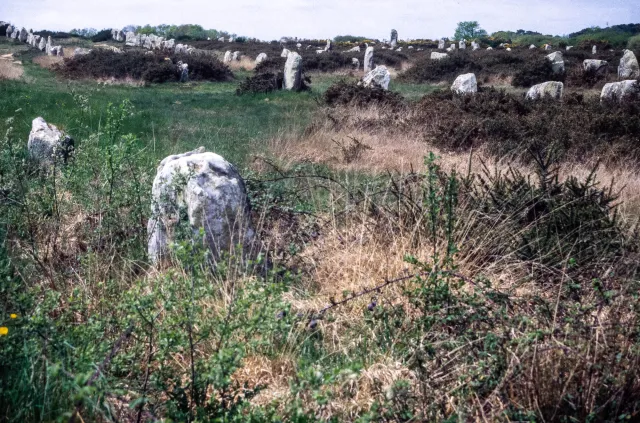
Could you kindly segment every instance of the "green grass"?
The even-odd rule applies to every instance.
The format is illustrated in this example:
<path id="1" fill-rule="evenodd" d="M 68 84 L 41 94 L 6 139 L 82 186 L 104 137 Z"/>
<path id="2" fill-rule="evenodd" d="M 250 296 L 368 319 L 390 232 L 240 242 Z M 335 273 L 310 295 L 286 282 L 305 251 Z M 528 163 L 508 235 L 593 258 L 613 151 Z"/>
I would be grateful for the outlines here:
<path id="1" fill-rule="evenodd" d="M 109 103 L 117 104 L 128 98 L 135 107 L 135 115 L 126 122 L 125 131 L 135 134 L 139 138 L 143 148 L 158 159 L 202 146 L 221 155 L 241 167 L 250 161 L 252 155 L 263 151 L 265 142 L 280 132 L 302 131 L 319 105 L 318 98 L 330 85 L 345 77 L 333 75 L 312 74 L 312 91 L 303 93 L 280 92 L 267 94 L 236 96 L 235 92 L 238 82 L 252 73 L 244 71 L 235 72 L 236 81 L 217 83 L 164 84 L 143 87 L 120 85 L 101 85 L 94 81 L 67 81 L 59 79 L 50 71 L 31 62 L 37 54 L 32 50 L 19 58 L 24 62 L 25 74 L 21 81 L 0 81 L 3 100 L 0 105 L 0 119 L 15 117 L 15 130 L 26 140 L 34 117 L 42 116 L 46 121 L 66 130 L 81 143 L 84 136 L 96 131 L 104 120 L 104 112 Z M 416 99 L 434 90 L 434 86 L 410 84 L 393 81 L 391 87 L 409 99 Z M 0 53 L 23 51 L 25 47 L 0 39 Z M 91 113 L 85 113 L 78 101 L 79 95 L 86 99 Z"/>

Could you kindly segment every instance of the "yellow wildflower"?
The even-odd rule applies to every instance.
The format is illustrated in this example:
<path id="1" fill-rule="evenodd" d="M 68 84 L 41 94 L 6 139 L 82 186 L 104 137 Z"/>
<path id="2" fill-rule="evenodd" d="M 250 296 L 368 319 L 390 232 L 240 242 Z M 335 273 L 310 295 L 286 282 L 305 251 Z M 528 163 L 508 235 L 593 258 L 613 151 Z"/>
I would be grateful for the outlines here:
<path id="1" fill-rule="evenodd" d="M 14 313 L 12 313 L 11 315 L 10 313 L 10 318 L 13 319 L 17 319 L 18 315 Z"/>
<path id="2" fill-rule="evenodd" d="M 9 330 L 7 327 L 0 327 L 0 336 L 6 336 L 8 334 Z"/>

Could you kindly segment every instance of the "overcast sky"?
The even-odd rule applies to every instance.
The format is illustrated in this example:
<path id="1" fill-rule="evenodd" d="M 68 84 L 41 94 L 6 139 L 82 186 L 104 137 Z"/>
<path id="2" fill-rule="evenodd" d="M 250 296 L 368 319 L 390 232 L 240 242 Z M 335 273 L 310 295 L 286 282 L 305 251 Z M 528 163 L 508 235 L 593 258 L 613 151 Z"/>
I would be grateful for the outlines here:
<path id="1" fill-rule="evenodd" d="M 331 38 L 336 35 L 350 34 L 382 39 L 388 38 L 391 27 L 397 29 L 401 38 L 436 38 L 452 36 L 457 22 L 467 20 L 477 20 L 487 31 L 527 29 L 554 35 L 567 34 L 588 27 L 640 22 L 640 0 L 172 0 L 0 0 L 0 19 L 31 29 L 69 30 L 73 28 L 121 28 L 127 25 L 197 23 L 208 29 L 216 29 L 267 40 L 278 39 L 282 36 L 295 36 L 303 38 Z"/>

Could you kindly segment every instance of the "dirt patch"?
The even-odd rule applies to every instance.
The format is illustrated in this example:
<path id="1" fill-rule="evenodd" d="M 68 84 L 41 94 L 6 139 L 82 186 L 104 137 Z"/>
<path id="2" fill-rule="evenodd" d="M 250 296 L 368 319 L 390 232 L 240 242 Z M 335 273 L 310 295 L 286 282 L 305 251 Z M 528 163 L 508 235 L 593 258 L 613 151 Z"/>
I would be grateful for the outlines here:
<path id="1" fill-rule="evenodd" d="M 63 62 L 65 58 L 56 56 L 41 55 L 33 58 L 32 62 L 46 69 L 49 69 L 58 64 Z"/>
<path id="2" fill-rule="evenodd" d="M 24 74 L 24 70 L 22 64 L 14 62 L 12 57 L 6 60 L 4 55 L 0 60 L 0 80 L 17 80 L 21 78 Z"/>

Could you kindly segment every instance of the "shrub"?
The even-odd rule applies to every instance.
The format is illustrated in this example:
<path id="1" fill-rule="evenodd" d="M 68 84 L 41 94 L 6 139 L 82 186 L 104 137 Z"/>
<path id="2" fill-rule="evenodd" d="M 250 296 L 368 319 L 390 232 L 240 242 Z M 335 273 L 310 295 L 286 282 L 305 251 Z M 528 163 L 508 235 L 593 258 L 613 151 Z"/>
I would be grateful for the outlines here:
<path id="1" fill-rule="evenodd" d="M 90 38 L 92 42 L 98 43 L 99 42 L 103 42 L 110 41 L 112 38 L 112 33 L 110 29 L 103 29 L 96 34 Z"/>
<path id="2" fill-rule="evenodd" d="M 286 61 L 286 58 L 278 57 L 271 57 L 256 65 L 254 71 L 256 74 L 265 73 L 274 73 L 283 72 Z"/>
<path id="3" fill-rule="evenodd" d="M 630 38 L 629 39 L 627 43 L 627 49 L 637 52 L 640 52 L 640 35 L 637 35 Z"/>
<path id="4" fill-rule="evenodd" d="M 341 81 L 330 86 L 324 94 L 323 99 L 327 105 L 331 106 L 344 105 L 353 105 L 357 107 L 362 107 L 370 105 L 379 105 L 395 109 L 399 108 L 403 103 L 403 98 L 400 94 L 382 89 L 378 87 L 369 88 L 361 86 L 354 82 Z"/>
<path id="5" fill-rule="evenodd" d="M 259 73 L 251 77 L 248 77 L 240 83 L 236 91 L 237 95 L 240 95 L 250 93 L 268 93 L 283 89 L 284 76 L 283 72 L 273 73 L 265 72 L 263 73 Z"/>
<path id="6" fill-rule="evenodd" d="M 401 79 L 418 83 L 429 82 L 438 82 L 444 80 L 448 80 L 453 81 L 458 75 L 466 73 L 476 73 L 482 70 L 483 66 L 473 59 L 470 54 L 453 52 L 449 53 L 449 57 L 442 60 L 433 60 L 429 57 L 425 57 L 417 61 L 413 66 L 401 75 Z"/>
<path id="7" fill-rule="evenodd" d="M 518 87 L 529 87 L 543 82 L 552 81 L 564 81 L 564 74 L 554 74 L 551 62 L 545 57 L 540 57 L 533 62 L 519 70 L 514 76 L 512 83 L 513 86 Z"/>
<path id="8" fill-rule="evenodd" d="M 189 76 L 191 80 L 224 81 L 230 79 L 232 75 L 229 69 L 213 56 L 197 55 L 174 55 L 170 57 L 170 62 L 165 60 L 164 55 L 148 54 L 136 51 L 119 54 L 105 49 L 95 49 L 89 54 L 66 59 L 63 64 L 55 68 L 56 72 L 62 76 L 71 79 L 94 78 L 111 78 L 122 79 L 127 78 L 140 79 L 150 82 L 169 82 L 176 81 L 179 76 L 176 64 L 181 60 L 189 65 Z"/>
<path id="9" fill-rule="evenodd" d="M 4 25 L 0 25 L 0 36 L 5 37 L 6 35 L 6 31 L 9 25 L 10 24 L 2 24 Z"/>

